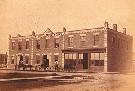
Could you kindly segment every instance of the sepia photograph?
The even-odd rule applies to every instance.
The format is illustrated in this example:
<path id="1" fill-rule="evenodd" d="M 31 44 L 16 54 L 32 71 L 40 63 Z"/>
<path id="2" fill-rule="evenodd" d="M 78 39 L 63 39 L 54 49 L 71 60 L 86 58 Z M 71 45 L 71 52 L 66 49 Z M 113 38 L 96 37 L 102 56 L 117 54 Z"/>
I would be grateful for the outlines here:
<path id="1" fill-rule="evenodd" d="M 135 24 L 135 0 L 0 0 L 0 91 L 135 91 Z"/>

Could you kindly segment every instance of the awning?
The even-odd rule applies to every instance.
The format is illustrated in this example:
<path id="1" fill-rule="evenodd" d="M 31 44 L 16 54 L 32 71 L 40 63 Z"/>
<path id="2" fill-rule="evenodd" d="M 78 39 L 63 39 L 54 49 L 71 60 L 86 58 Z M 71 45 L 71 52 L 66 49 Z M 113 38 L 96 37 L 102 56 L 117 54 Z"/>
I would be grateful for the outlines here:
<path id="1" fill-rule="evenodd" d="M 105 52 L 106 50 L 106 48 L 96 48 L 84 49 L 77 49 L 73 48 L 69 48 L 67 49 L 63 49 L 62 52 Z"/>

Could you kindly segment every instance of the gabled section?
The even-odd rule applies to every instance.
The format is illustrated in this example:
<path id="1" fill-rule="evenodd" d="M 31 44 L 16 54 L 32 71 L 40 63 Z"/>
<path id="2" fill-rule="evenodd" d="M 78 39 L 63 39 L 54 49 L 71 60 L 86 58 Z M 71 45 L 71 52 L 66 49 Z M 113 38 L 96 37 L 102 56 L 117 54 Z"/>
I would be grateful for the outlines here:
<path id="1" fill-rule="evenodd" d="M 53 33 L 48 27 L 44 33 L 45 36 L 51 36 Z"/>

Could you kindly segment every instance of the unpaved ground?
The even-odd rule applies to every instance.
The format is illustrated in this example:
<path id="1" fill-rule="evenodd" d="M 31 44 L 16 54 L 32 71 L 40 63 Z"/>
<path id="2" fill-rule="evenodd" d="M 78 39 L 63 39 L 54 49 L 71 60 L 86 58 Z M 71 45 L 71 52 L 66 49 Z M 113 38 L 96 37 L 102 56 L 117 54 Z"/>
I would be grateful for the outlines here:
<path id="1" fill-rule="evenodd" d="M 100 74 L 84 73 L 56 73 L 60 75 L 65 75 L 65 77 L 55 78 L 57 80 L 45 80 L 41 79 L 33 80 L 24 80 L 14 81 L 4 82 L 0 82 L 0 91 L 135 91 L 135 74 L 104 74 L 98 73 Z M 29 76 L 31 77 L 36 76 L 38 73 L 38 77 L 39 76 L 39 73 L 28 72 L 19 72 L 21 73 L 21 77 L 23 77 L 23 73 L 27 78 L 26 73 L 32 74 Z M 46 76 L 45 74 L 53 74 L 51 73 L 43 72 L 41 73 L 42 74 L 41 76 L 45 75 Z M 11 71 L 3 71 L 5 72 L 0 72 L 1 73 L 9 73 L 11 76 Z M 72 78 L 64 78 L 68 75 L 70 75 L 74 77 Z M 18 76 L 14 76 L 16 77 L 20 76 L 19 74 Z M 7 77 L 9 77 L 8 75 Z M 65 80 L 62 80 L 63 79 Z"/>
<path id="2" fill-rule="evenodd" d="M 27 91 L 135 91 L 135 75 L 119 74 L 102 74 L 102 78 L 98 79 L 99 78 L 95 79 L 90 79 L 87 81 L 79 83 L 74 84 L 70 83 L 72 84 L 58 85 L 51 87 L 52 86 L 48 87 L 43 87 L 31 89 L 24 90 Z"/>

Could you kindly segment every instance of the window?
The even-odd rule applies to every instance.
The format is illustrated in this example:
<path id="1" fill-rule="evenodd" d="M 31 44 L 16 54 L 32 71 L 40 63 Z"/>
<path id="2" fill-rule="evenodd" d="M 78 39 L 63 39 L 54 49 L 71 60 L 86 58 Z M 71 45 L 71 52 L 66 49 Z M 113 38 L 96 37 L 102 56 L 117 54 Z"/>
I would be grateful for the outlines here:
<path id="1" fill-rule="evenodd" d="M 91 53 L 91 60 L 99 60 L 100 56 L 99 58 L 99 53 Z"/>
<path id="2" fill-rule="evenodd" d="M 104 53 L 91 53 L 91 65 L 94 66 L 104 66 Z"/>
<path id="3" fill-rule="evenodd" d="M 15 50 L 15 42 L 12 42 L 11 45 L 11 49 L 14 50 Z"/>
<path id="4" fill-rule="evenodd" d="M 68 37 L 68 45 L 69 47 L 73 47 L 73 37 Z"/>
<path id="5" fill-rule="evenodd" d="M 45 46 L 45 48 L 49 48 L 51 46 L 49 45 L 50 39 L 46 39 Z"/>
<path id="6" fill-rule="evenodd" d="M 73 59 L 76 59 L 76 54 L 74 52 L 73 57 Z"/>
<path id="7" fill-rule="evenodd" d="M 65 59 L 76 59 L 76 54 L 74 53 L 66 53 L 65 55 Z"/>
<path id="8" fill-rule="evenodd" d="M 54 60 L 57 61 L 58 61 L 58 55 L 54 55 Z"/>
<path id="9" fill-rule="evenodd" d="M 72 59 L 72 54 L 69 54 L 69 58 L 67 59 Z"/>
<path id="10" fill-rule="evenodd" d="M 25 64 L 29 64 L 29 56 L 25 56 Z"/>
<path id="11" fill-rule="evenodd" d="M 59 46 L 59 42 L 57 38 L 55 40 L 55 48 L 58 48 Z"/>
<path id="12" fill-rule="evenodd" d="M 99 35 L 94 35 L 94 45 L 98 45 L 99 43 Z"/>
<path id="13" fill-rule="evenodd" d="M 18 50 L 22 50 L 22 42 L 20 40 L 18 43 Z"/>
<path id="14" fill-rule="evenodd" d="M 81 36 L 81 46 L 85 46 L 86 44 L 86 36 Z"/>
<path id="15" fill-rule="evenodd" d="M 40 55 L 36 55 L 36 64 L 39 64 L 40 62 Z"/>
<path id="16" fill-rule="evenodd" d="M 40 40 L 35 41 L 38 43 L 36 45 L 37 49 L 40 49 Z"/>
<path id="17" fill-rule="evenodd" d="M 65 59 L 68 59 L 69 57 L 69 55 L 67 54 L 65 54 Z"/>
<path id="18" fill-rule="evenodd" d="M 14 56 L 11 56 L 11 64 L 14 64 L 15 59 Z"/>
<path id="19" fill-rule="evenodd" d="M 79 55 L 79 59 L 83 59 L 83 53 L 82 53 L 80 54 Z"/>
<path id="20" fill-rule="evenodd" d="M 129 50 L 129 45 L 127 43 L 126 49 Z"/>
<path id="21" fill-rule="evenodd" d="M 115 41 L 115 37 L 112 37 L 112 44 L 114 47 Z"/>
<path id="22" fill-rule="evenodd" d="M 104 60 L 104 53 L 100 53 L 100 60 Z"/>
<path id="23" fill-rule="evenodd" d="M 26 49 L 29 49 L 29 41 L 26 41 Z"/>
<path id="24" fill-rule="evenodd" d="M 120 39 L 118 37 L 118 43 L 117 44 L 119 49 L 120 45 Z"/>

